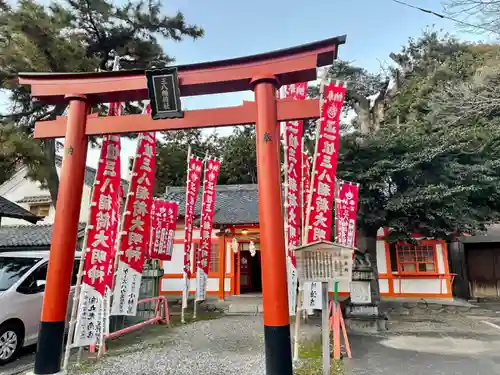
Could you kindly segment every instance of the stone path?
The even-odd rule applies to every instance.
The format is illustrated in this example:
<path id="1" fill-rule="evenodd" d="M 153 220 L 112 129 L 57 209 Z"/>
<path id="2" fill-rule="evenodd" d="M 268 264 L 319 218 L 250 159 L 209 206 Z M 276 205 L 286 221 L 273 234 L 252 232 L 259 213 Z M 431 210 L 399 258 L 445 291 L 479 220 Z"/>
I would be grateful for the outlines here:
<path id="1" fill-rule="evenodd" d="M 354 335 L 350 336 L 354 359 L 345 361 L 346 375 L 372 375 L 385 374 L 426 375 L 493 375 L 500 374 L 500 330 L 486 324 L 481 320 L 457 315 L 435 317 L 430 319 L 422 317 L 405 317 L 404 321 L 392 321 L 390 325 L 390 332 L 384 334 L 366 335 L 360 336 Z"/>

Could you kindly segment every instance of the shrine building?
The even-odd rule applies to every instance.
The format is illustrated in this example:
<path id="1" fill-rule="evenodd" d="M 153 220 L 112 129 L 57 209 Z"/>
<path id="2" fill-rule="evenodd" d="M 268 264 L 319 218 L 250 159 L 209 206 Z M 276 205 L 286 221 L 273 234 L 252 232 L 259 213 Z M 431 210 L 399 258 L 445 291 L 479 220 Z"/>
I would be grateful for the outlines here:
<path id="1" fill-rule="evenodd" d="M 214 228 L 211 248 L 208 287 L 208 294 L 221 300 L 226 296 L 245 294 L 258 294 L 262 293 L 260 251 L 260 239 L 257 184 L 247 185 L 218 185 L 216 191 L 215 211 L 213 221 Z M 397 243 L 388 243 L 384 239 L 388 233 L 386 229 L 380 228 L 377 240 L 377 262 L 381 295 L 385 297 L 422 298 L 452 298 L 452 276 L 449 269 L 447 243 L 441 240 L 417 240 L 415 244 Z M 163 267 L 165 272 L 160 283 L 160 293 L 167 295 L 181 295 L 183 279 L 185 187 L 168 187 L 164 199 L 178 201 L 180 213 L 175 237 L 172 260 L 164 262 Z M 192 251 L 190 293 L 195 293 L 196 284 L 195 257 L 196 251 Z M 201 240 L 199 232 L 195 227 L 193 234 L 193 250 L 197 249 Z M 349 296 L 349 284 L 339 286 L 340 295 L 345 297 Z M 201 192 L 198 197 L 195 211 L 198 219 L 201 209 Z"/>

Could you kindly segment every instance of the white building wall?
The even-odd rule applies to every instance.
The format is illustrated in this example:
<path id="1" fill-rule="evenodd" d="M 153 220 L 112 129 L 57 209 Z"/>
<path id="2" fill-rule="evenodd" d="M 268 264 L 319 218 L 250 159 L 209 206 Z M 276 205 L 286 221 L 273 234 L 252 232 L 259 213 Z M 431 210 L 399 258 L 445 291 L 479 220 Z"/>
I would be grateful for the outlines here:
<path id="1" fill-rule="evenodd" d="M 389 293 L 389 280 L 385 279 L 379 279 L 379 285 L 380 293 Z"/>
<path id="2" fill-rule="evenodd" d="M 180 293 L 183 289 L 183 278 L 179 276 L 183 274 L 184 260 L 184 243 L 174 243 L 172 257 L 170 261 L 163 261 L 164 275 L 168 277 L 163 278 L 161 284 L 161 292 L 165 292 L 169 293 L 176 292 Z M 207 291 L 217 292 L 219 289 L 219 277 L 214 278 L 209 278 L 207 284 Z M 176 230 L 174 240 L 184 240 L 184 230 Z M 196 281 L 193 277 L 190 281 L 189 290 L 194 292 L 196 289 Z M 200 232 L 198 228 L 193 231 L 193 240 L 200 240 Z M 194 255 L 194 245 L 192 245 L 191 254 L 191 266 L 193 269 Z M 213 244 L 220 239 L 217 237 L 212 237 Z M 227 283 L 230 287 L 230 279 L 226 277 Z M 173 276 L 175 277 L 169 277 L 167 275 Z"/>
<path id="3" fill-rule="evenodd" d="M 381 274 L 385 274 L 388 272 L 387 267 L 386 257 L 385 246 L 385 242 L 383 241 L 378 240 L 376 244 L 376 257 L 378 273 Z"/>
<path id="4" fill-rule="evenodd" d="M 379 279 L 380 293 L 389 293 L 389 283 L 392 282 L 393 290 L 395 294 L 445 294 L 449 293 L 446 279 L 440 279 L 436 276 L 426 278 L 424 277 L 417 277 L 405 276 L 404 278 L 400 278 L 397 272 L 393 272 L 387 269 L 385 246 L 385 242 L 382 240 L 377 240 L 377 265 L 379 274 L 392 274 L 394 279 Z M 445 274 L 446 270 L 445 259 L 443 255 L 443 245 L 438 243 L 435 246 L 437 262 L 437 274 Z"/>
<path id="5" fill-rule="evenodd" d="M 28 196 L 45 196 L 49 195 L 49 191 L 45 189 L 42 189 L 40 183 L 27 178 L 27 168 L 22 168 L 10 179 L 0 186 L 0 195 L 15 203 Z M 91 187 L 84 185 L 82 196 L 81 209 L 79 217 L 79 222 L 87 222 L 90 199 Z M 14 225 L 31 225 L 26 221 L 21 219 L 7 218 L 2 218 L 1 226 Z M 55 207 L 51 205 L 48 216 L 37 223 L 39 224 L 53 224 L 55 216 Z M 17 203 L 22 207 L 29 210 L 29 204 Z M 58 174 L 60 173 L 60 168 L 57 168 Z"/>

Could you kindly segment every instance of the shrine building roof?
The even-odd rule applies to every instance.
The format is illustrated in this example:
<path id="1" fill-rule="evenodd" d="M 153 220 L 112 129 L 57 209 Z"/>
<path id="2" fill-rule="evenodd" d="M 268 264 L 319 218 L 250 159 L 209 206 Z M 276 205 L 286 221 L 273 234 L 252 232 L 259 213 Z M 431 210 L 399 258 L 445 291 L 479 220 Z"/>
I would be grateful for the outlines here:
<path id="1" fill-rule="evenodd" d="M 244 184 L 242 185 L 217 185 L 216 190 L 215 211 L 213 221 L 214 225 L 259 224 L 258 201 L 258 191 L 257 184 Z M 175 201 L 179 203 L 179 216 L 184 218 L 185 208 L 185 198 L 186 192 L 185 187 L 168 187 L 164 199 Z M 196 216 L 199 216 L 201 211 L 201 190 L 200 188 L 195 210 Z"/>

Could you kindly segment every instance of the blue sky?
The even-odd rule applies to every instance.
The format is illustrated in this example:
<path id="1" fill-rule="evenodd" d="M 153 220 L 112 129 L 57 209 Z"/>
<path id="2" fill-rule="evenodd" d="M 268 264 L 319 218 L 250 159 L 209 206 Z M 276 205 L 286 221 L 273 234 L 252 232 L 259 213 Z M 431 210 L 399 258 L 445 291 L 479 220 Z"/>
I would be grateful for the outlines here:
<path id="1" fill-rule="evenodd" d="M 381 63 L 387 65 L 389 52 L 398 52 L 410 37 L 418 37 L 429 26 L 449 32 L 463 39 L 478 40 L 477 36 L 461 33 L 453 22 L 441 19 L 397 4 L 390 0 L 351 0 L 347 1 L 331 0 L 249 0 L 169 0 L 164 2 L 167 15 L 180 9 L 184 14 L 187 22 L 202 26 L 205 30 L 205 38 L 195 41 L 187 39 L 179 43 L 168 41 L 164 43 L 165 50 L 170 56 L 175 57 L 177 64 L 194 63 L 250 55 L 293 46 L 344 34 L 347 34 L 347 43 L 339 48 L 339 58 L 350 61 L 371 71 L 379 71 Z M 254 98 L 251 92 L 183 98 L 183 106 L 187 109 L 205 108 L 238 105 L 243 101 Z M 407 0 L 410 4 L 441 12 L 440 0 Z M 135 142 L 124 140 L 122 156 L 125 166 L 127 157 L 135 154 Z M 95 167 L 98 157 L 98 150 L 90 150 L 88 164 Z"/>
<path id="2" fill-rule="evenodd" d="M 177 0 L 167 2 L 166 8 L 169 12 L 179 10 L 183 12 L 187 21 L 205 27 L 205 38 L 196 41 L 186 40 L 180 43 L 166 41 L 165 50 L 176 59 L 178 64 L 193 63 L 249 55 L 302 44 L 343 34 L 347 34 L 347 43 L 340 48 L 339 58 L 353 62 L 369 70 L 376 71 L 380 69 L 380 64 L 389 61 L 389 52 L 397 52 L 407 41 L 410 36 L 418 37 L 428 25 L 459 35 L 454 23 L 400 5 L 388 0 L 352 0 L 348 1 L 330 0 L 315 1 L 295 0 Z M 251 92 L 240 95 L 232 94 L 218 97 L 190 98 L 184 102 L 191 108 L 201 108 L 225 105 L 238 105 L 242 97 L 251 97 Z M 439 0 L 407 0 L 416 5 L 441 12 L 441 6 Z M 470 39 L 469 35 L 460 34 L 465 39 Z"/>

